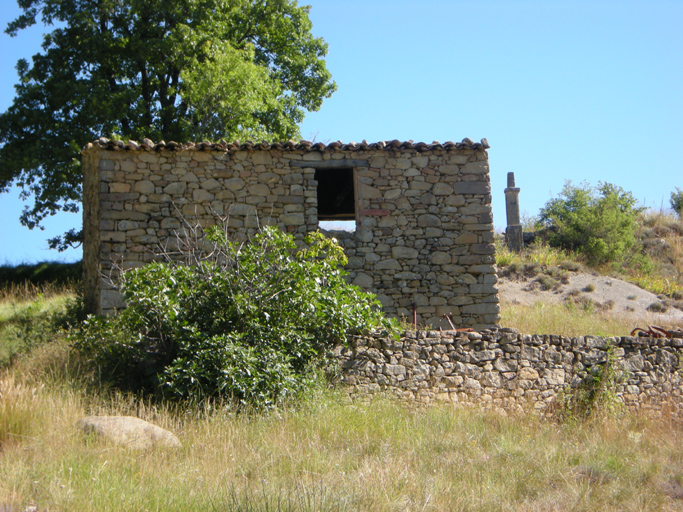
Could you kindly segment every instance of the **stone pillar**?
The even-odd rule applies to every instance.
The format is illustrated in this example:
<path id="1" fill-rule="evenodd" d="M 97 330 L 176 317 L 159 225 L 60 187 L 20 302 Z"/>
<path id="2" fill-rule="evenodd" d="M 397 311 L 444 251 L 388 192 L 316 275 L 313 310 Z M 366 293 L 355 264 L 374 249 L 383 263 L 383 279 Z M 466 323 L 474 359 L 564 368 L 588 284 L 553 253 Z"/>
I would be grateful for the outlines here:
<path id="1" fill-rule="evenodd" d="M 507 221 L 506 236 L 508 249 L 515 252 L 520 252 L 523 248 L 523 239 L 522 228 L 520 220 L 519 199 L 520 188 L 515 188 L 515 180 L 513 172 L 509 172 L 507 176 L 507 188 L 504 190 L 506 198 L 506 213 Z"/>

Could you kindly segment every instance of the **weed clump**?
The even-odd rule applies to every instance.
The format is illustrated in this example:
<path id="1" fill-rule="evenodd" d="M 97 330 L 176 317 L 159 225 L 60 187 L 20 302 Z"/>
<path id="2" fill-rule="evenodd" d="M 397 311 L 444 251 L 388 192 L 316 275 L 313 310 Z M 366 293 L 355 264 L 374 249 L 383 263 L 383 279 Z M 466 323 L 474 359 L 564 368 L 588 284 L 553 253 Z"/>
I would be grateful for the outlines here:
<path id="1" fill-rule="evenodd" d="M 558 285 L 558 281 L 552 277 L 548 275 L 541 275 L 537 280 L 540 284 L 542 289 L 546 291 L 554 288 Z"/>
<path id="2" fill-rule="evenodd" d="M 667 306 L 660 302 L 655 302 L 648 305 L 646 309 L 651 312 L 658 313 L 663 313 L 667 311 L 668 310 Z"/>
<path id="3" fill-rule="evenodd" d="M 580 382 L 561 398 L 559 416 L 564 421 L 584 420 L 601 415 L 612 416 L 621 412 L 624 407 L 617 394 L 618 386 L 624 381 L 625 375 L 617 366 L 617 358 L 613 345 L 607 345 L 606 355 L 602 363 L 596 364 L 579 373 Z"/>

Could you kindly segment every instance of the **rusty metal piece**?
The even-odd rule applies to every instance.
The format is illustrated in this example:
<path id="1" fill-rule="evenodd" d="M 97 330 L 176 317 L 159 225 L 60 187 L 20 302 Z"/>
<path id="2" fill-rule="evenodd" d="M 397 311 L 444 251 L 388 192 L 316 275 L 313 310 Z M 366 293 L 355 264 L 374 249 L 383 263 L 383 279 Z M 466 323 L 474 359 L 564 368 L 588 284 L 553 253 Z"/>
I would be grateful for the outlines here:
<path id="1" fill-rule="evenodd" d="M 631 332 L 631 336 L 645 337 L 658 338 L 672 338 L 676 337 L 683 336 L 683 331 L 679 330 L 667 330 L 657 326 L 652 325 L 648 325 L 648 329 L 637 327 Z"/>
<path id="2" fill-rule="evenodd" d="M 473 332 L 473 328 L 469 327 L 465 328 L 456 328 L 451 319 L 449 314 L 444 314 L 443 317 L 446 318 L 451 327 L 451 330 L 458 332 Z"/>

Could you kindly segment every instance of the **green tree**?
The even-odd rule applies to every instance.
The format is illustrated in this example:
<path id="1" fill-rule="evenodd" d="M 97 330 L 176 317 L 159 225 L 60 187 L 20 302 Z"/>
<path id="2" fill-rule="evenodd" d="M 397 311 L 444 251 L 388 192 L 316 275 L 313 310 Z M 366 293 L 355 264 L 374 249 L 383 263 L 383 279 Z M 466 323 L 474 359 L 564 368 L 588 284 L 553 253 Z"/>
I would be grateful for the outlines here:
<path id="1" fill-rule="evenodd" d="M 597 187 L 592 187 L 585 183 L 580 186 L 574 186 L 568 180 L 558 197 L 547 202 L 540 212 L 540 221 L 548 230 L 549 243 L 554 246 L 583 253 L 591 263 L 602 263 L 621 260 L 626 253 L 635 243 L 635 223 L 638 215 L 643 209 L 636 207 L 636 201 L 632 194 L 615 185 L 608 183 L 599 183 Z"/>
<path id="2" fill-rule="evenodd" d="M 39 227 L 42 219 L 59 211 L 79 211 L 81 196 L 80 148 L 103 135 L 125 138 L 174 141 L 266 138 L 284 140 L 299 136 L 298 126 L 307 111 L 315 111 L 336 89 L 323 59 L 328 50 L 324 40 L 312 36 L 308 6 L 298 6 L 296 0 L 17 0 L 24 13 L 8 25 L 6 32 L 11 36 L 40 21 L 58 27 L 45 35 L 42 52 L 17 64 L 19 79 L 13 104 L 0 117 L 0 191 L 7 191 L 14 182 L 22 187 L 24 199 L 33 196 L 34 204 L 25 208 L 19 220 L 29 228 Z M 56 246 L 65 240 L 56 239 L 51 245 Z M 77 238 L 75 231 L 65 241 Z"/>
<path id="3" fill-rule="evenodd" d="M 683 220 L 683 192 L 680 188 L 676 187 L 676 192 L 671 192 L 670 203 L 671 207 L 678 215 Z"/>
<path id="4" fill-rule="evenodd" d="M 229 241 L 220 229 L 209 229 L 207 251 L 203 237 L 188 254 L 187 263 L 157 263 L 125 272 L 120 282 L 128 307 L 113 318 L 89 318 L 77 338 L 76 347 L 103 379 L 129 391 L 154 393 L 168 398 L 195 401 L 211 398 L 233 400 L 239 405 L 266 407 L 278 404 L 315 381 L 316 371 L 323 367 L 333 345 L 345 343 L 347 333 L 378 326 L 394 330 L 396 322 L 384 319 L 375 297 L 346 282 L 341 267 L 347 262 L 343 250 L 337 243 L 318 232 L 307 235 L 306 247 L 298 250 L 293 238 L 274 227 L 267 227 L 246 244 Z"/>

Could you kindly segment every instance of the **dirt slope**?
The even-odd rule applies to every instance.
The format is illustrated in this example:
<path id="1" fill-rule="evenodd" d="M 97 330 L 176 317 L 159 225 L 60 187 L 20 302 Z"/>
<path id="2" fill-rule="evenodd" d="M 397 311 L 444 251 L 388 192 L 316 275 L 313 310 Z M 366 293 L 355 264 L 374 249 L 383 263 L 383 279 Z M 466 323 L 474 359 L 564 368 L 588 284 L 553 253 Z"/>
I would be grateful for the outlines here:
<path id="1" fill-rule="evenodd" d="M 570 300 L 580 303 L 591 301 L 595 309 L 602 309 L 613 314 L 628 315 L 640 320 L 647 320 L 657 325 L 683 322 L 683 311 L 672 306 L 671 301 L 664 301 L 654 294 L 625 281 L 597 274 L 577 272 L 568 274 L 568 282 L 559 284 L 551 290 L 542 290 L 540 283 L 533 278 L 521 278 L 517 275 L 510 277 L 501 276 L 498 285 L 502 304 L 509 303 L 530 305 L 537 302 L 558 303 Z M 653 311 L 659 307 L 652 304 L 661 304 L 666 310 L 661 312 Z"/>

